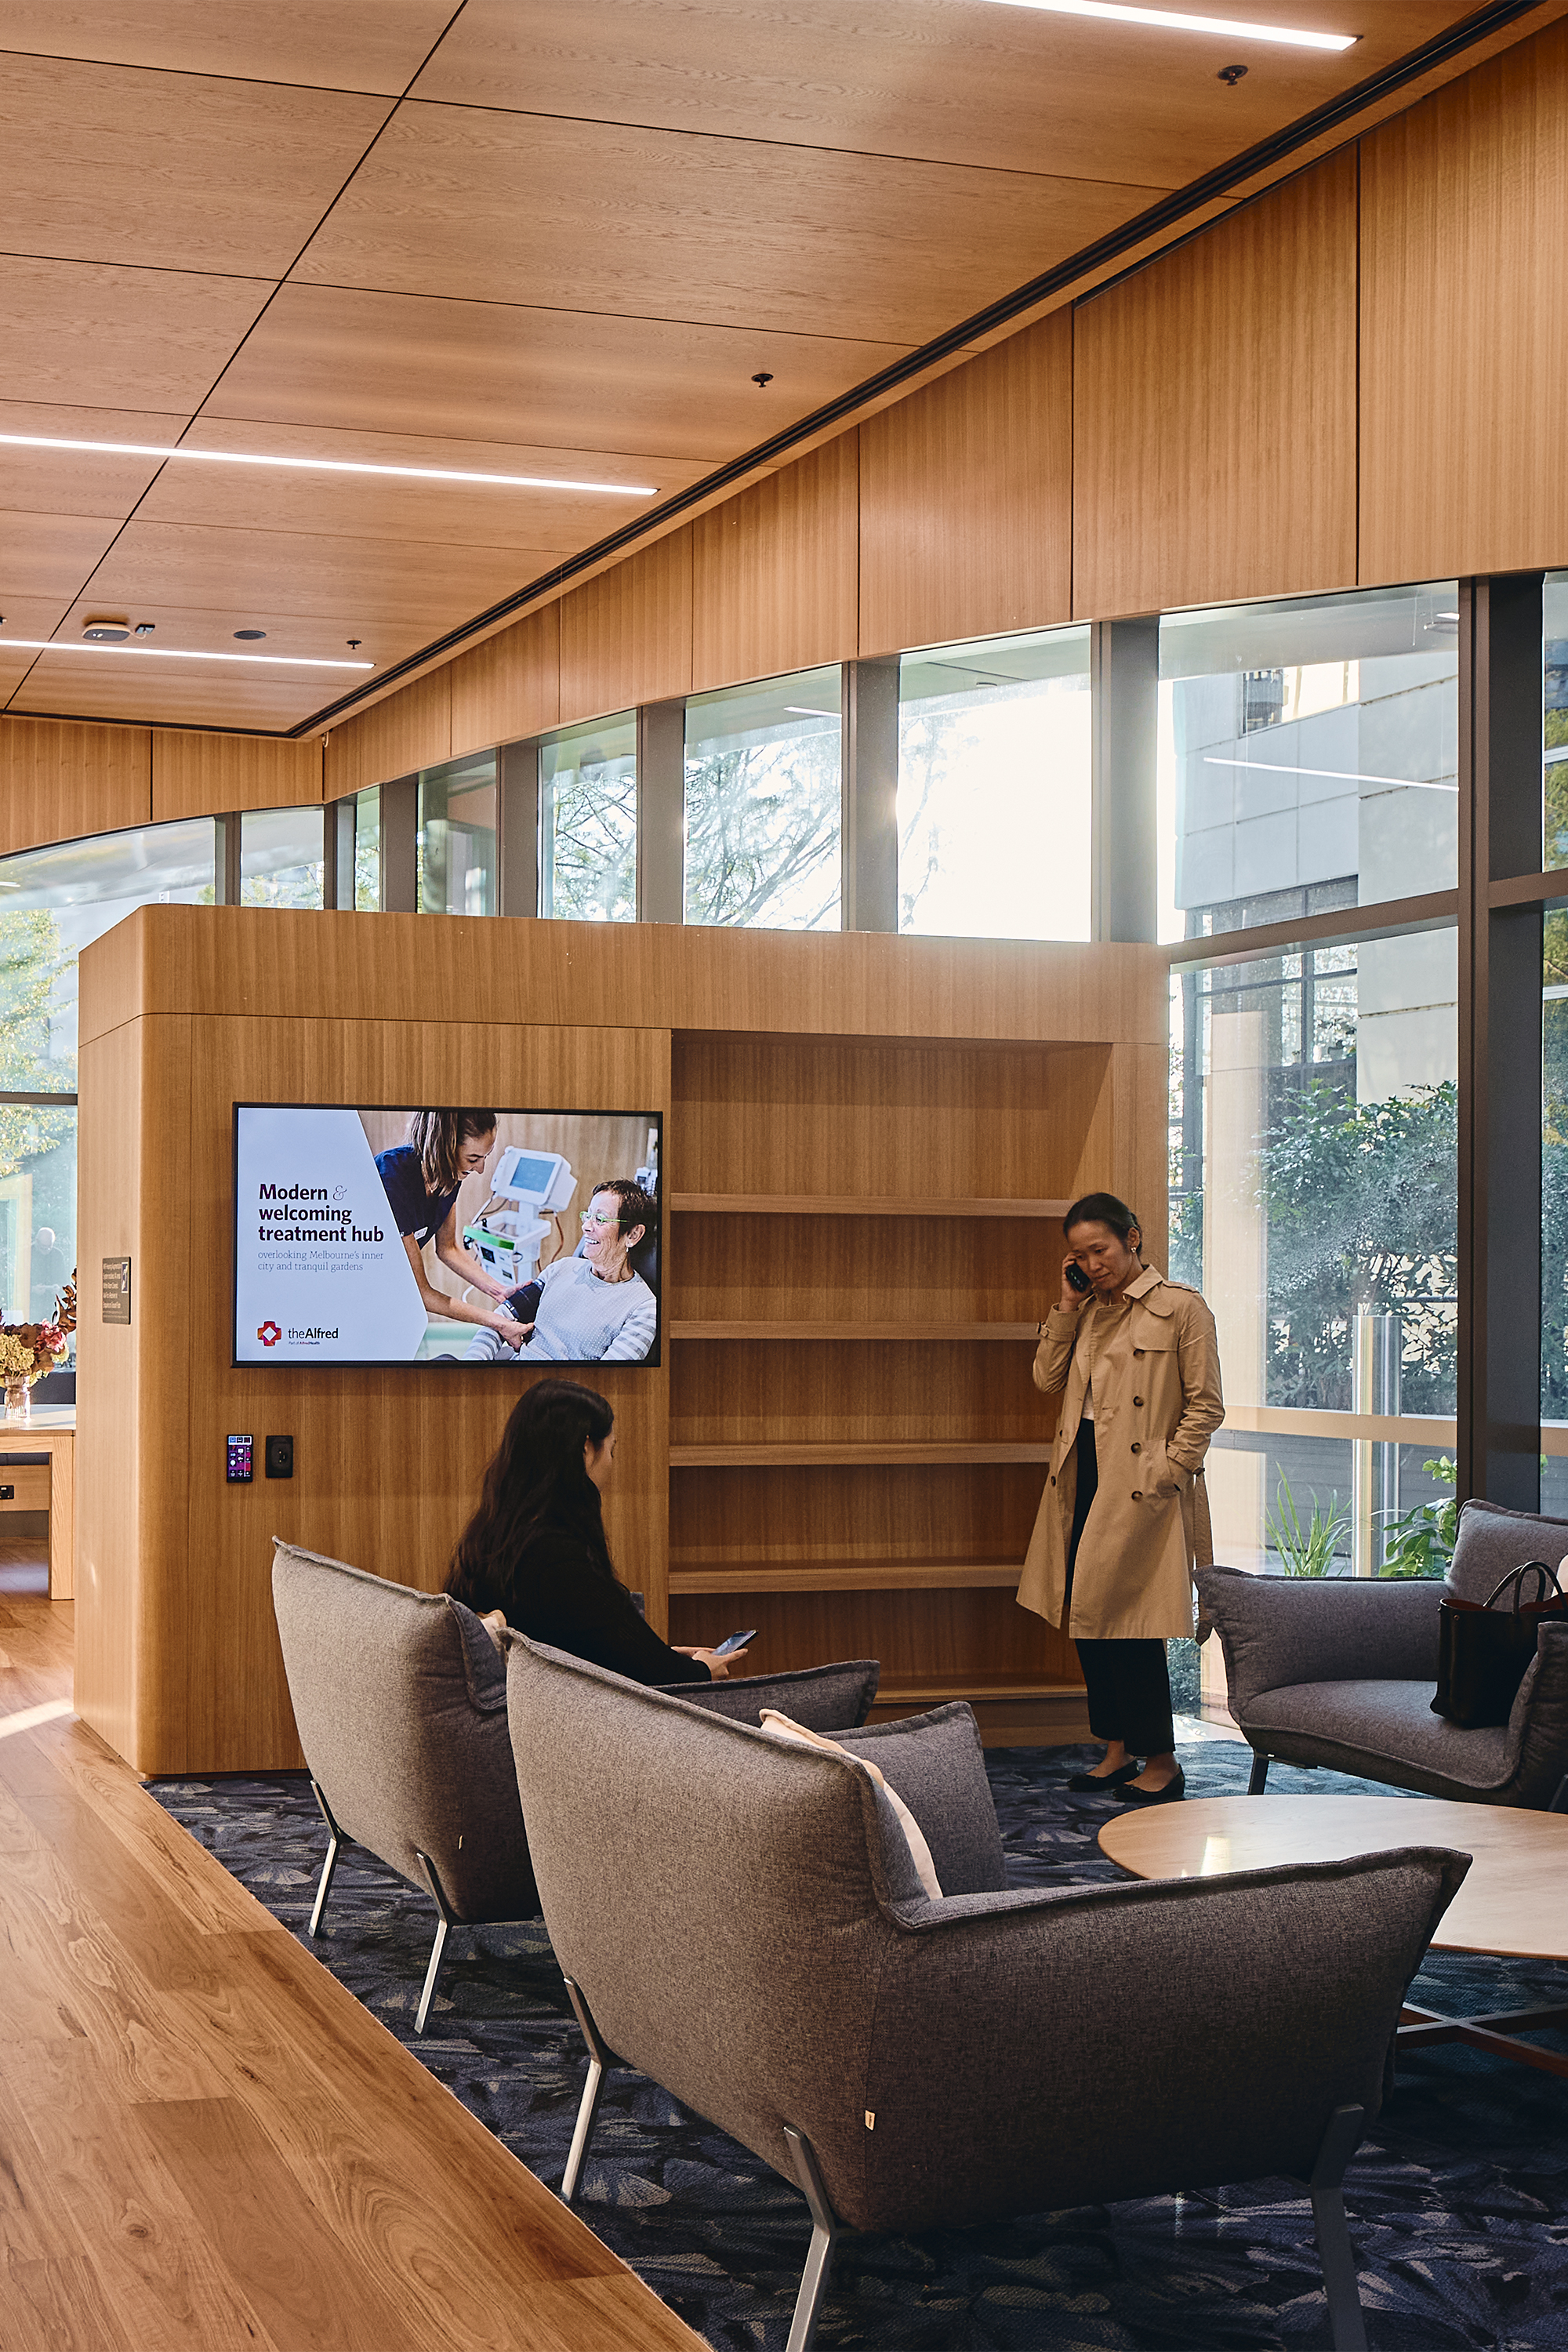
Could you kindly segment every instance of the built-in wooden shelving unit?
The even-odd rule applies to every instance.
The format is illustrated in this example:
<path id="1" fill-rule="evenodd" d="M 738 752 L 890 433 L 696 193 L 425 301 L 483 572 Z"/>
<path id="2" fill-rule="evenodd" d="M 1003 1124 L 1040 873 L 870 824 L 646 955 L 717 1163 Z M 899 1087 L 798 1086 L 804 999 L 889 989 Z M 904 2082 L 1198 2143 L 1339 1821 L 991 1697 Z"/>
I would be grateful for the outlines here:
<path id="1" fill-rule="evenodd" d="M 692 1643 L 755 1623 L 755 1657 L 772 1666 L 870 1654 L 882 1660 L 879 1714 L 970 1698 L 989 1738 L 1068 1737 L 1082 1702 L 1075 1653 L 1060 1634 L 1016 1605 L 1016 1585 L 1042 1489 L 1054 1412 L 1029 1379 L 1038 1321 L 1058 1289 L 1059 1221 L 1075 1192 L 1122 1178 L 1114 1150 L 1117 1045 L 751 1033 L 676 1034 L 672 1040 L 668 1284 L 671 1639 Z M 1158 1129 L 1160 1073 L 1150 1059 L 1150 1111 Z"/>

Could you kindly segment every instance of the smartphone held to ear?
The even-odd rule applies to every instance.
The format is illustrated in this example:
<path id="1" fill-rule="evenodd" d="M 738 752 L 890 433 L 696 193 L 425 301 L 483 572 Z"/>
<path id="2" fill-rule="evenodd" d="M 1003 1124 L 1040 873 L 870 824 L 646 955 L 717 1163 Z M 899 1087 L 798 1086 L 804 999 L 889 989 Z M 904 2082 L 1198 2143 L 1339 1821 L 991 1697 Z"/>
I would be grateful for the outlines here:
<path id="1" fill-rule="evenodd" d="M 1089 1293 L 1092 1286 L 1089 1278 L 1076 1263 L 1069 1263 L 1065 1269 L 1068 1285 L 1079 1295 Z"/>

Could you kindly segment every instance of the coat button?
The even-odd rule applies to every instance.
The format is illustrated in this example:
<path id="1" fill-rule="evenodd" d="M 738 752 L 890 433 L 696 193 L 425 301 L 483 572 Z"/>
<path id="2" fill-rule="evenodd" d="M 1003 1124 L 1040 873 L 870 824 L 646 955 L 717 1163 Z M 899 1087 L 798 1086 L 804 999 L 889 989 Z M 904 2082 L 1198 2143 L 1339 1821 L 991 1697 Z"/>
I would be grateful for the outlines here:
<path id="1" fill-rule="evenodd" d="M 1138 1442 L 1133 1442 L 1131 1448 L 1131 1452 L 1136 1454 L 1141 1453 L 1141 1444 Z"/>
<path id="2" fill-rule="evenodd" d="M 1056 1475 L 1051 1473 L 1048 1483 L 1054 1487 L 1057 1482 Z"/>
<path id="3" fill-rule="evenodd" d="M 1144 1356 L 1144 1351 L 1141 1349 L 1134 1349 L 1132 1352 L 1135 1359 L 1141 1360 Z"/>
<path id="4" fill-rule="evenodd" d="M 1144 1400 L 1140 1396 L 1134 1396 L 1132 1402 L 1135 1407 L 1142 1407 L 1144 1403 Z"/>
<path id="5" fill-rule="evenodd" d="M 1142 1496 L 1140 1491 L 1134 1490 L 1131 1495 L 1131 1499 L 1135 1502 L 1142 1500 Z"/>

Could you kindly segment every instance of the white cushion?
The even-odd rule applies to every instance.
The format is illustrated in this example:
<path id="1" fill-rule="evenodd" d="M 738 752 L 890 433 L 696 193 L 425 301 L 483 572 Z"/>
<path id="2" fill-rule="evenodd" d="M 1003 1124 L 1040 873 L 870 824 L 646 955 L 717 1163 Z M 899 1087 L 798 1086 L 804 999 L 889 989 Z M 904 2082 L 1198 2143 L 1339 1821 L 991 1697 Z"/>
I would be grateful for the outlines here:
<path id="1" fill-rule="evenodd" d="M 776 1738 L 837 1754 L 866 1771 L 882 1790 L 904 1834 L 916 1873 L 928 1899 L 936 1901 L 943 1898 L 929 1844 L 915 1818 L 873 1761 L 853 1754 L 837 1742 L 796 1723 L 775 1709 L 764 1709 L 760 1716 L 761 1727 Z"/>

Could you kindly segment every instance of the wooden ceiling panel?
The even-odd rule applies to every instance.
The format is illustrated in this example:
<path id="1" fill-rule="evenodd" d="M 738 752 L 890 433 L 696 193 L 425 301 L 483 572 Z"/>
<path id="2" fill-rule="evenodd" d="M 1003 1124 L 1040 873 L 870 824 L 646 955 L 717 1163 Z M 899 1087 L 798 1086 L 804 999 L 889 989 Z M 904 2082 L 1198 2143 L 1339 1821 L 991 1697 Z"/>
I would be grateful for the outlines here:
<path id="1" fill-rule="evenodd" d="M 620 318 L 287 284 L 216 386 L 203 413 L 204 420 L 281 420 L 353 433 L 440 436 L 448 439 L 595 449 L 691 461 L 700 471 L 745 449 L 905 354 L 910 343 L 722 328 L 637 317 Z M 750 380 L 756 371 L 771 372 L 774 381 L 762 392 Z"/>
<path id="2" fill-rule="evenodd" d="M 0 208 L 6 250 L 60 258 L 257 276 L 281 277 L 387 116 L 387 102 L 374 97 L 12 56 L 0 80 Z"/>
<path id="3" fill-rule="evenodd" d="M 14 714 L 98 719 L 134 723 L 289 730 L 322 703 L 321 688 L 297 683 L 258 682 L 253 677 L 215 673 L 204 667 L 160 665 L 156 678 L 130 656 L 121 663 L 93 656 L 41 656 L 5 707 Z"/>
<path id="4" fill-rule="evenodd" d="M 678 129 L 683 131 L 1048 174 L 1177 186 L 1320 105 L 1440 30 L 1463 12 L 1447 0 L 1395 0 L 1370 11 L 1354 0 L 1312 0 L 1311 25 L 1363 36 L 1341 56 L 1269 48 L 1226 35 L 1169 34 L 952 0 L 808 0 L 784 13 L 747 0 L 469 0 L 414 87 L 419 100 Z M 1257 23 L 1301 21 L 1302 0 L 1259 0 L 1245 13 Z M 1229 89 L 1216 76 L 1236 57 L 1248 62 L 1246 82 Z"/>
<path id="5" fill-rule="evenodd" d="M 384 664 L 496 602 L 563 559 L 565 550 L 454 549 L 439 543 L 346 539 L 144 522 L 138 519 L 124 528 L 108 563 L 90 583 L 93 598 L 211 612 L 268 611 L 318 620 L 324 634 L 320 651 L 332 655 L 350 635 L 363 639 L 364 656 Z"/>
<path id="6" fill-rule="evenodd" d="M 109 457 L 68 450 L 16 447 L 0 441 L 0 509 L 26 509 L 54 514 L 128 515 L 163 461 L 151 457 Z M 0 434 L 173 446 L 186 424 L 184 415 L 70 408 L 36 404 L 0 402 Z M 5 541 L 0 535 L 0 590 L 5 587 Z"/>
<path id="7" fill-rule="evenodd" d="M 454 0 L 338 0 L 327 10 L 317 0 L 270 0 L 264 10 L 191 5 L 191 0 L 5 0 L 4 50 L 203 75 L 395 95 L 404 89 L 453 15 Z"/>
<path id="8" fill-rule="evenodd" d="M 648 486 L 648 496 L 616 495 L 205 464 L 176 460 L 166 466 L 141 510 L 141 519 L 353 537 L 445 541 L 454 546 L 577 547 L 647 512 L 657 498 L 698 479 L 707 467 L 701 461 L 664 459 L 658 466 L 615 453 L 336 432 L 275 425 L 246 426 L 204 417 L 186 437 L 185 446 L 276 453 L 289 457 Z"/>
<path id="9" fill-rule="evenodd" d="M 1145 208 L 1150 188 L 973 169 L 461 108 L 411 104 L 401 109 L 293 273 L 300 280 L 501 302 L 920 342 Z"/>
<path id="10" fill-rule="evenodd" d="M 0 339 L 0 400 L 194 414 L 274 289 L 269 281 L 61 262 L 10 254 L 0 256 L 0 313 L 6 330 Z"/>
<path id="11" fill-rule="evenodd" d="M 46 600 L 56 597 L 68 604 L 77 596 L 122 526 L 121 518 L 77 514 L 57 515 L 13 509 L 0 513 L 0 610 L 11 611 L 4 596 Z"/>

